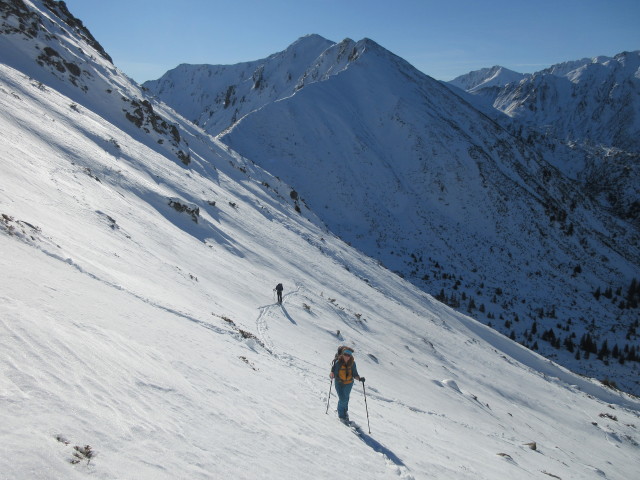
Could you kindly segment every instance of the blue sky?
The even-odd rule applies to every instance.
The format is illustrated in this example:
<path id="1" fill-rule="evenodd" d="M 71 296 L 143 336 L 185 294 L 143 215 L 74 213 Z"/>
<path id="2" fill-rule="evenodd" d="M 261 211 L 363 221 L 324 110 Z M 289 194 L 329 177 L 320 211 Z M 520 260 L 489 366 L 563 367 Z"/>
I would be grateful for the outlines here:
<path id="1" fill-rule="evenodd" d="M 556 63 L 601 55 L 612 56 L 623 51 L 640 50 L 640 0 L 336 0 L 65 0 L 70 11 L 84 23 L 112 57 L 119 68 L 138 82 L 157 78 L 180 63 L 230 64 L 264 58 L 282 50 L 303 35 L 315 33 L 335 42 L 348 38 L 358 40 L 368 37 L 436 79 L 448 80 L 473 70 L 499 65 L 524 73 L 537 71 Z"/>

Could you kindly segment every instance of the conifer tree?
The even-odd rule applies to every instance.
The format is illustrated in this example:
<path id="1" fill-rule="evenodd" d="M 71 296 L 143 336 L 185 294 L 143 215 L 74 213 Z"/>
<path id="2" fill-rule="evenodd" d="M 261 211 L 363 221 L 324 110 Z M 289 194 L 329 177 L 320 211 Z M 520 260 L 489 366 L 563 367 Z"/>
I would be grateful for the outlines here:
<path id="1" fill-rule="evenodd" d="M 598 353 L 598 359 L 602 360 L 610 355 L 610 351 L 608 345 L 607 340 L 605 339 L 602 344 L 600 349 Z"/>

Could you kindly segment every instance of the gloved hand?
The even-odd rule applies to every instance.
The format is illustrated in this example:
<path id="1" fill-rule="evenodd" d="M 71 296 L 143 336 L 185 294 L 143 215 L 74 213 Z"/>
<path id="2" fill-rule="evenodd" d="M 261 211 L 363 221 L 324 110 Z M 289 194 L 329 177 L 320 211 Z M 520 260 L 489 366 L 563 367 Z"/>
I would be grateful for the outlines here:
<path id="1" fill-rule="evenodd" d="M 365 377 L 360 377 L 359 379 L 363 384 L 365 381 Z"/>

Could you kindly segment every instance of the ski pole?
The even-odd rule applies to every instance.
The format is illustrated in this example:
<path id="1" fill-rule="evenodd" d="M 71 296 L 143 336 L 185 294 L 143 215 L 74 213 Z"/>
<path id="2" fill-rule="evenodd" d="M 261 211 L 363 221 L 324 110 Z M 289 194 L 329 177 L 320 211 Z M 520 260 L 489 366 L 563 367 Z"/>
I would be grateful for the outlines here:
<path id="1" fill-rule="evenodd" d="M 332 384 L 333 382 L 333 378 L 331 378 L 330 386 L 329 391 L 328 399 L 327 401 L 327 405 L 326 414 L 328 414 L 329 404 L 329 400 L 330 400 Z"/>
<path id="2" fill-rule="evenodd" d="M 364 379 L 362 382 L 363 387 L 363 391 L 365 404 L 367 419 L 369 434 L 371 434 L 369 419 L 368 409 L 367 402 L 365 386 Z"/>

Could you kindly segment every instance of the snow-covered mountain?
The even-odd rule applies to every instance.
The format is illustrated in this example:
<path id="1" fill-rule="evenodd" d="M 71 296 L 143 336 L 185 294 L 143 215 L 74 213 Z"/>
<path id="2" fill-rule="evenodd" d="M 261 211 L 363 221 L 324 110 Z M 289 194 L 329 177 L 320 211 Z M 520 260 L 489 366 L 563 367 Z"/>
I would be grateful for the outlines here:
<path id="1" fill-rule="evenodd" d="M 211 132 L 218 133 L 233 124 L 244 115 L 278 99 L 293 94 L 300 86 L 298 82 L 310 63 L 326 50 L 333 43 L 317 35 L 311 35 L 301 39 L 282 52 L 275 54 L 264 60 L 225 66 L 183 64 L 168 72 L 160 80 L 145 82 L 145 86 L 168 103 L 177 106 L 182 115 Z"/>
<path id="2" fill-rule="evenodd" d="M 547 160 L 583 185 L 584 191 L 616 215 L 640 227 L 640 51 L 621 53 L 612 57 L 601 56 L 562 63 L 523 78 L 516 82 L 494 84 L 490 82 L 492 69 L 487 69 L 462 76 L 449 83 L 472 94 L 466 98 L 507 128 L 537 144 Z M 493 114 L 486 109 L 488 104 L 495 109 Z"/>
<path id="3" fill-rule="evenodd" d="M 621 53 L 612 58 L 598 56 L 590 61 L 571 62 L 554 66 L 533 75 L 519 85 L 509 84 L 495 97 L 494 104 L 496 108 L 523 123 L 535 126 L 550 126 L 558 138 L 574 141 L 588 140 L 593 144 L 600 144 L 630 152 L 640 153 L 640 51 Z"/>
<path id="4" fill-rule="evenodd" d="M 481 69 L 455 78 L 448 83 L 465 91 L 472 92 L 481 89 L 495 87 L 503 87 L 507 84 L 515 82 L 517 83 L 524 79 L 529 77 L 529 75 L 516 72 L 500 66 L 493 66 L 495 67 Z"/>
<path id="5" fill-rule="evenodd" d="M 631 479 L 640 467 L 639 400 L 574 374 L 435 300 L 332 235 L 292 188 L 153 99 L 118 70 L 61 2 L 16 0 L 0 3 L 2 22 L 0 40 L 0 264 L 0 437 L 2 478 L 39 479 L 96 477 L 104 479 L 323 478 L 488 479 L 536 478 Z M 357 433 L 335 419 L 335 393 L 330 394 L 329 363 L 340 343 L 352 344 L 367 391 L 356 385 L 350 403 L 351 417 L 363 428 Z M 281 280 L 286 286 L 283 306 L 275 304 L 271 290 Z"/>
<path id="6" fill-rule="evenodd" d="M 425 290 L 525 344 L 585 374 L 612 378 L 629 391 L 638 391 L 636 363 L 609 356 L 594 362 L 593 353 L 575 347 L 590 336 L 600 349 L 605 343 L 627 351 L 636 351 L 638 310 L 625 300 L 634 279 L 640 277 L 639 233 L 633 225 L 613 216 L 583 191 L 580 183 L 562 173 L 547 157 L 553 148 L 539 149 L 503 128 L 451 91 L 371 40 L 354 41 L 347 39 L 328 48 L 313 61 L 298 79 L 291 79 L 292 93 L 272 95 L 269 103 L 258 88 L 244 94 L 245 104 L 255 104 L 254 97 L 262 99 L 258 108 L 244 113 L 218 136 L 222 142 L 293 186 L 306 203 L 334 233 Z M 198 117 L 188 110 L 191 86 L 203 67 L 182 67 L 183 80 L 177 82 L 174 71 L 145 87 L 183 113 Z M 286 54 L 282 53 L 250 64 L 251 68 L 272 73 L 262 78 L 267 86 L 283 76 L 271 63 Z M 208 98 L 220 98 L 230 80 L 212 81 L 206 87 Z M 318 45 L 317 35 L 303 38 L 286 50 L 313 51 L 304 44 Z M 216 135 L 229 121 L 211 121 L 209 132 Z M 614 291 L 606 303 L 593 294 L 610 288 Z M 215 112 L 225 112 L 222 105 L 205 104 L 202 111 Z M 180 88 L 166 90 L 172 81 Z M 250 67 L 242 64 L 234 68 L 245 70 Z M 563 155 L 576 156 L 565 148 Z"/>

